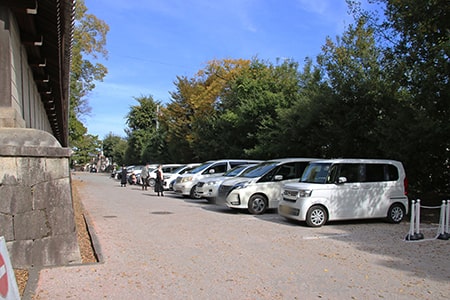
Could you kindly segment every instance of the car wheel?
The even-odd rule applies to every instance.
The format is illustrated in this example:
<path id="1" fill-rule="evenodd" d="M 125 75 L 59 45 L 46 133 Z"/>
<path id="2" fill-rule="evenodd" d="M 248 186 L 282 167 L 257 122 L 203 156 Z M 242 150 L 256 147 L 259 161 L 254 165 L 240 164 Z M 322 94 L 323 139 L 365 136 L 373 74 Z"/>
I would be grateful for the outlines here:
<path id="1" fill-rule="evenodd" d="M 401 204 L 397 203 L 395 204 L 394 204 L 389 208 L 387 218 L 390 223 L 400 223 L 403 219 L 406 213 L 404 208 Z"/>
<path id="2" fill-rule="evenodd" d="M 263 214 L 267 208 L 267 202 L 268 202 L 266 197 L 262 195 L 254 195 L 249 199 L 248 206 L 248 211 L 252 214 L 256 215 Z"/>
<path id="3" fill-rule="evenodd" d="M 328 218 L 327 213 L 324 207 L 316 205 L 310 208 L 307 213 L 306 220 L 307 225 L 313 227 L 320 227 L 326 223 Z"/>
<path id="4" fill-rule="evenodd" d="M 154 178 L 150 178 L 148 181 L 148 185 L 151 187 L 154 187 L 156 183 L 156 180 Z"/>
<path id="5" fill-rule="evenodd" d="M 197 185 L 194 185 L 191 190 L 190 193 L 190 198 L 195 199 L 200 199 L 201 197 L 197 192 Z"/>

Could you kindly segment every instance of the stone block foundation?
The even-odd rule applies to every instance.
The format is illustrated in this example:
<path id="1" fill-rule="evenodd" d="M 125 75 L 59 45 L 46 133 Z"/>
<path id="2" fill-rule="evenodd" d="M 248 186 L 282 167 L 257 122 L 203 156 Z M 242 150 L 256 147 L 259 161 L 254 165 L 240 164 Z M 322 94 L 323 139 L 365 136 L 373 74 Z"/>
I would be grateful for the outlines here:
<path id="1" fill-rule="evenodd" d="M 0 235 L 5 237 L 13 268 L 28 268 L 34 266 L 54 266 L 81 263 L 81 257 L 78 245 L 72 198 L 69 164 L 70 149 L 61 147 L 55 138 L 49 133 L 35 129 L 17 128 L 0 128 Z"/>

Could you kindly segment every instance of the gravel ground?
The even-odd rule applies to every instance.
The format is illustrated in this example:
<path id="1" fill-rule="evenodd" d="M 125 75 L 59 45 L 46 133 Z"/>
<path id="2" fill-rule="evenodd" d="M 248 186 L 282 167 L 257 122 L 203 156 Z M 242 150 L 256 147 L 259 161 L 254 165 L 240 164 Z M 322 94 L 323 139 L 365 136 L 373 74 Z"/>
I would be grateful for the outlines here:
<path id="1" fill-rule="evenodd" d="M 33 299 L 256 299 L 450 299 L 450 241 L 435 240 L 438 225 L 430 224 L 421 227 L 426 239 L 419 242 L 405 242 L 404 238 L 409 230 L 408 221 L 394 226 L 380 221 L 340 222 L 317 228 L 309 228 L 303 224 L 288 222 L 273 212 L 260 216 L 255 216 L 208 204 L 203 201 L 186 199 L 167 193 L 165 197 L 158 197 L 151 191 L 144 191 L 135 186 L 121 188 L 119 183 L 103 174 L 77 173 L 74 178 L 84 182 L 79 192 L 92 224 L 91 230 L 98 247 L 101 263 L 44 269 L 40 272 Z"/>

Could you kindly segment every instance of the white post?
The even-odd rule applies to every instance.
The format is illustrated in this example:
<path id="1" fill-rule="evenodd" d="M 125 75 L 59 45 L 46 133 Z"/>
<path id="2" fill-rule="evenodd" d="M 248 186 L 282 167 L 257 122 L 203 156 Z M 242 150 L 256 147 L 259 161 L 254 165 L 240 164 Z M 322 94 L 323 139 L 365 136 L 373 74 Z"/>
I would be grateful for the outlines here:
<path id="1" fill-rule="evenodd" d="M 444 240 L 448 240 L 449 238 L 449 237 L 445 232 L 445 227 L 447 222 L 446 220 L 447 208 L 446 210 L 447 203 L 444 199 L 442 202 L 441 209 L 439 227 L 439 234 L 437 238 L 438 239 Z"/>
<path id="2" fill-rule="evenodd" d="M 446 216 L 445 229 L 445 233 L 450 237 L 449 227 L 450 213 L 450 200 L 447 200 L 446 207 Z"/>
<path id="3" fill-rule="evenodd" d="M 424 239 L 424 235 L 420 232 L 420 210 L 421 208 L 420 203 L 420 199 L 417 199 L 416 206 L 416 229 L 414 234 L 414 238 L 415 240 Z"/>
<path id="4" fill-rule="evenodd" d="M 416 227 L 415 234 L 419 234 L 420 232 L 420 199 L 417 199 L 416 206 L 416 225 L 415 223 Z"/>
<path id="5" fill-rule="evenodd" d="M 417 201 L 413 200 L 411 202 L 411 213 L 410 226 L 409 233 L 406 237 L 406 240 L 413 240 L 414 238 L 414 224 L 415 218 L 416 202 Z"/>

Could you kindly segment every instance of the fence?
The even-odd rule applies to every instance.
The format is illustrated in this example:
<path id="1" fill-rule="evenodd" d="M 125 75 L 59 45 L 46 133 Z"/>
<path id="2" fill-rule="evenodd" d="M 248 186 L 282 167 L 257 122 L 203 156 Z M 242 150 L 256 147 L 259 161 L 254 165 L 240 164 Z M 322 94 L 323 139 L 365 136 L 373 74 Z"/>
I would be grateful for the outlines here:
<path id="1" fill-rule="evenodd" d="M 450 211 L 450 200 L 443 200 L 441 206 L 420 206 L 420 199 L 416 200 L 412 200 L 411 209 L 411 216 L 410 229 L 408 234 L 406 235 L 405 240 L 410 241 L 424 240 L 424 235 L 420 229 L 420 212 L 422 208 L 427 209 L 440 209 L 440 216 L 439 225 L 435 237 L 427 240 L 431 240 L 435 239 L 446 240 L 450 239 L 449 225 Z"/>

